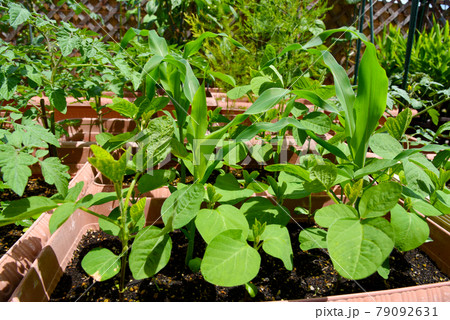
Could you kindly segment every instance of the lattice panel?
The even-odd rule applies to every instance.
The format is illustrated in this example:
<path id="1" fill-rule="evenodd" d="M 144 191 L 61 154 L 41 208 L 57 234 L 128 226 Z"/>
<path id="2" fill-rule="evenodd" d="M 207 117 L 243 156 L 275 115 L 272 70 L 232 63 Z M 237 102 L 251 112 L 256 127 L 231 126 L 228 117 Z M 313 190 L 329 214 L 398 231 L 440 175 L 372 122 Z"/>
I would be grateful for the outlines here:
<path id="1" fill-rule="evenodd" d="M 54 0 L 52 4 L 44 4 L 44 10 L 49 18 L 60 21 L 70 22 L 80 28 L 87 28 L 98 33 L 103 36 L 105 41 L 109 41 L 113 40 L 118 41 L 125 32 L 131 27 L 137 27 L 137 22 L 135 16 L 126 17 L 126 10 L 122 3 L 122 14 L 119 6 L 119 2 L 115 0 L 83 0 L 79 1 L 92 11 L 102 17 L 103 22 L 92 19 L 88 14 L 83 12 L 78 15 L 65 4 L 61 6 L 55 5 L 59 0 Z M 11 29 L 0 34 L 2 39 L 6 41 L 14 41 L 18 33 L 22 30 L 23 26 L 21 26 L 16 30 Z M 145 6 L 147 1 L 143 1 L 141 6 Z M 120 23 L 122 16 L 122 27 Z"/>
<path id="2" fill-rule="evenodd" d="M 387 0 L 373 0 L 373 7 L 374 33 L 375 37 L 383 31 L 384 25 L 393 24 L 401 28 L 406 37 L 408 31 L 411 11 L 411 0 L 404 4 L 399 0 L 385 1 Z M 328 4 L 333 5 L 333 9 L 328 13 L 325 19 L 325 23 L 328 29 L 351 25 L 358 29 L 356 19 L 359 14 L 359 8 L 356 12 L 357 5 L 349 5 L 343 0 L 330 0 Z M 426 7 L 424 19 L 424 27 L 428 27 L 432 26 L 433 14 L 437 20 L 442 23 L 449 19 L 450 7 L 450 0 L 428 0 L 428 4 Z M 356 51 L 356 47 L 355 42 L 350 49 L 348 43 L 336 43 L 332 50 L 333 54 L 342 65 L 350 65 L 349 74 L 353 74 L 353 68 Z M 369 18 L 370 10 L 369 0 L 366 0 L 363 34 L 370 36 Z"/>
<path id="3" fill-rule="evenodd" d="M 112 40 L 119 41 L 128 28 L 137 26 L 137 22 L 135 16 L 126 17 L 126 11 L 122 3 L 123 10 L 120 12 L 120 3 L 116 0 L 79 0 L 84 4 L 93 12 L 101 16 L 104 22 L 102 22 L 91 19 L 85 12 L 77 15 L 65 4 L 61 6 L 56 6 L 57 0 L 53 0 L 53 4 L 45 4 L 45 11 L 50 18 L 60 21 L 68 21 L 81 28 L 87 28 L 105 36 L 104 40 L 108 41 Z M 402 28 L 406 36 L 409 24 L 411 5 L 411 0 L 404 4 L 399 0 L 373 0 L 375 36 L 380 33 L 385 25 L 392 23 Z M 328 29 L 352 25 L 357 27 L 356 18 L 359 13 L 356 5 L 349 5 L 343 0 L 328 0 L 329 5 L 333 5 L 333 9 L 327 13 L 324 21 Z M 427 26 L 432 25 L 432 16 L 434 15 L 438 21 L 443 22 L 449 19 L 450 5 L 450 0 L 428 0 L 429 6 L 426 11 L 426 15 L 424 21 Z M 332 49 L 333 53 L 343 65 L 349 55 L 349 64 L 352 65 L 354 57 L 354 48 L 349 48 L 347 43 L 335 43 Z M 7 41 L 14 41 L 17 35 L 24 26 L 20 26 L 17 30 L 10 30 L 0 33 L 1 38 Z M 366 0 L 365 15 L 364 33 L 369 36 L 369 1 Z M 147 1 L 143 0 L 142 5 L 144 7 Z M 334 37 L 339 39 L 339 34 Z M 122 27 L 120 23 L 122 17 Z M 448 7 L 442 7 L 443 4 Z"/>

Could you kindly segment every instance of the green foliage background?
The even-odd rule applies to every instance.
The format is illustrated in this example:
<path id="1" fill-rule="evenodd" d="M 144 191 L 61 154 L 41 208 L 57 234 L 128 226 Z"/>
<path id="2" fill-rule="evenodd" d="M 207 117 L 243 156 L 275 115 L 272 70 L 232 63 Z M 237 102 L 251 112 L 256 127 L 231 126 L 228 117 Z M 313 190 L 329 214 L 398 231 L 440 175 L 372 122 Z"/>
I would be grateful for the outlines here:
<path id="1" fill-rule="evenodd" d="M 321 19 L 328 10 L 327 1 L 320 1 L 315 4 L 313 0 L 252 0 L 248 1 L 240 0 L 233 0 L 223 1 L 211 0 L 208 8 L 197 13 L 186 14 L 186 21 L 190 26 L 192 34 L 196 37 L 207 31 L 227 33 L 236 40 L 245 45 L 249 52 L 238 50 L 226 38 L 220 42 L 214 41 L 205 42 L 205 56 L 210 62 L 213 69 L 234 76 L 238 84 L 247 84 L 254 75 L 260 64 L 273 57 L 289 44 L 296 43 L 304 43 L 309 40 L 315 35 L 325 30 L 325 26 Z M 289 84 L 296 77 L 305 72 L 307 76 L 317 79 L 322 77 L 321 68 L 309 68 L 314 62 L 313 58 L 303 53 L 291 53 L 282 60 L 278 61 L 277 68 Z"/>

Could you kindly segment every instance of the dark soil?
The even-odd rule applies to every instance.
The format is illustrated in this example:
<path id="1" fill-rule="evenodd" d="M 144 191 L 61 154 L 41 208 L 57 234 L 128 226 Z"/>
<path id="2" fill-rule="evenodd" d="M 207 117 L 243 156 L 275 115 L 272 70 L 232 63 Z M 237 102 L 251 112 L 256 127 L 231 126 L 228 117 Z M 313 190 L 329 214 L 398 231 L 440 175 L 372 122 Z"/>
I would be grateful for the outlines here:
<path id="1" fill-rule="evenodd" d="M 43 178 L 30 178 L 27 186 L 24 193 L 21 197 L 16 194 L 12 191 L 7 189 L 0 193 L 0 202 L 17 200 L 23 198 L 33 196 L 42 196 L 49 197 L 57 193 L 56 187 L 54 185 L 50 185 L 45 182 Z M 4 255 L 15 242 L 23 235 L 23 231 L 24 227 L 16 224 L 9 225 L 0 227 L 0 258 Z"/>
<path id="2" fill-rule="evenodd" d="M 0 259 L 9 249 L 23 234 L 23 228 L 24 227 L 13 224 L 9 225 L 8 225 L 0 227 Z"/>
<path id="3" fill-rule="evenodd" d="M 37 178 L 30 178 L 26 187 L 23 195 L 19 196 L 11 190 L 7 189 L 0 193 L 0 201 L 9 201 L 16 200 L 33 196 L 41 196 L 50 197 L 57 193 L 56 187 L 53 185 L 47 184 L 41 176 Z"/>
<path id="4" fill-rule="evenodd" d="M 440 282 L 449 280 L 424 253 L 417 249 L 406 253 L 401 253 L 395 250 L 390 257 L 391 272 L 387 281 L 375 274 L 361 281 L 340 280 L 326 252 L 318 249 L 303 252 L 299 247 L 298 236 L 300 229 L 296 224 L 288 225 L 291 232 L 291 239 L 294 251 L 294 268 L 291 272 L 284 268 L 281 261 L 266 254 L 260 249 L 262 260 L 260 272 L 252 282 L 259 289 L 255 298 L 250 298 L 243 286 L 227 288 L 215 286 L 205 281 L 200 273 L 192 273 L 184 264 L 187 245 L 184 235 L 179 231 L 171 234 L 173 242 L 172 254 L 168 265 L 153 278 L 142 280 L 133 280 L 129 272 L 127 276 L 127 289 L 125 293 L 125 301 L 258 301 L 291 300 L 387 289 Z M 71 263 L 67 268 L 51 297 L 51 301 L 118 301 L 118 277 L 102 282 L 95 282 L 81 269 L 81 259 L 92 249 L 99 246 L 108 248 L 117 254 L 120 252 L 121 245 L 118 239 L 98 231 L 89 231 L 82 239 Z M 201 237 L 197 235 L 196 242 L 196 256 L 200 256 L 204 249 Z"/>

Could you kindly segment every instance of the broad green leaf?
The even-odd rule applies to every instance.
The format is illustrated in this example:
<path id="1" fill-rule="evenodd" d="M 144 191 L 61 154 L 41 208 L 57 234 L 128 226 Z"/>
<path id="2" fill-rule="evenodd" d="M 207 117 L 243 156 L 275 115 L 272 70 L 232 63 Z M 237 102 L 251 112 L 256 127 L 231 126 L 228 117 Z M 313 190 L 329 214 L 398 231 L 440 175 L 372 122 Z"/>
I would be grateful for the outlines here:
<path id="1" fill-rule="evenodd" d="M 25 68 L 27 72 L 27 77 L 40 86 L 42 85 L 42 79 L 43 77 L 41 73 L 36 71 L 36 69 L 31 65 L 26 64 L 25 67 Z"/>
<path id="2" fill-rule="evenodd" d="M 449 131 L 450 129 L 450 122 L 447 122 L 445 123 L 439 127 L 437 131 L 436 130 L 436 135 L 439 135 L 446 131 Z"/>
<path id="3" fill-rule="evenodd" d="M 347 218 L 359 218 L 357 211 L 353 207 L 343 204 L 332 204 L 334 205 L 327 206 L 317 210 L 314 216 L 314 219 L 319 226 L 326 228 L 330 228 L 337 220 Z"/>
<path id="4" fill-rule="evenodd" d="M 215 209 L 204 209 L 200 210 L 196 217 L 195 224 L 204 241 L 208 244 L 218 235 L 226 230 L 235 229 L 241 230 L 243 238 L 247 238 L 249 231 L 249 226 L 245 217 L 241 211 L 233 206 L 229 205 L 222 205 Z"/>
<path id="5" fill-rule="evenodd" d="M 409 158 L 413 156 L 415 157 L 420 156 L 419 152 L 432 152 L 436 153 L 442 150 L 449 150 L 450 148 L 450 147 L 446 145 L 428 144 L 423 147 L 419 148 L 414 148 L 405 150 L 398 154 L 395 158 L 395 160 L 402 160 L 406 158 Z"/>
<path id="6" fill-rule="evenodd" d="M 172 137 L 174 132 L 174 128 L 171 118 L 164 116 L 151 120 L 147 128 L 138 133 L 133 139 L 137 142 L 142 144 L 143 146 L 133 158 L 138 171 L 144 171 L 152 168 L 165 159 L 171 150 L 170 148 Z"/>
<path id="7" fill-rule="evenodd" d="M 156 97 L 151 100 L 150 102 L 146 96 L 145 99 L 139 104 L 135 104 L 138 106 L 139 110 L 137 114 L 135 115 L 135 119 L 140 120 L 138 119 L 144 118 L 148 119 L 149 118 L 156 113 L 156 112 L 161 110 L 169 104 L 170 100 L 168 97 Z"/>
<path id="8" fill-rule="evenodd" d="M 371 163 L 365 166 L 365 167 L 358 170 L 354 173 L 354 178 L 356 179 L 360 179 L 364 177 L 375 173 L 379 173 L 388 168 L 392 167 L 398 163 L 400 163 L 399 162 L 395 160 L 383 159 L 374 159 L 370 162 Z"/>
<path id="9" fill-rule="evenodd" d="M 290 212 L 284 207 L 278 205 L 274 205 L 268 198 L 258 197 L 253 197 L 248 199 L 245 203 L 243 203 L 240 210 L 245 215 L 251 229 L 256 219 L 261 223 L 274 224 L 285 226 L 289 222 L 290 218 Z"/>
<path id="10" fill-rule="evenodd" d="M 266 89 L 271 87 L 275 87 L 276 85 L 271 79 L 269 76 L 258 76 L 253 78 L 252 78 L 250 83 L 252 90 L 253 93 L 258 96 L 262 94 Z"/>
<path id="11" fill-rule="evenodd" d="M 341 276 L 350 279 L 359 280 L 367 277 L 376 272 L 390 254 L 394 246 L 394 231 L 388 221 L 382 218 L 371 218 L 362 220 L 351 218 L 340 219 L 330 226 L 327 236 L 327 242 L 328 250 L 334 266 Z"/>
<path id="12" fill-rule="evenodd" d="M 303 118 L 300 122 L 300 123 L 304 129 L 312 131 L 317 134 L 324 134 L 330 131 L 331 127 L 331 120 L 327 115 L 322 112 L 311 112 L 306 115 Z"/>
<path id="13" fill-rule="evenodd" d="M 300 166 L 291 164 L 272 164 L 274 165 L 269 165 L 265 167 L 265 171 L 266 170 L 270 172 L 285 172 L 293 174 L 297 176 L 306 181 L 310 181 L 311 180 L 309 171 L 305 169 Z"/>
<path id="14" fill-rule="evenodd" d="M 30 197 L 17 200 L 10 202 L 6 208 L 0 213 L 0 225 L 3 225 L 3 222 L 21 220 L 29 218 L 42 213 L 57 208 L 58 204 L 49 198 L 37 196 Z"/>
<path id="15" fill-rule="evenodd" d="M 445 214 L 431 204 L 424 200 L 418 199 L 413 199 L 412 202 L 412 207 L 419 212 L 426 216 L 440 216 Z"/>
<path id="16" fill-rule="evenodd" d="M 134 37 L 140 33 L 140 30 L 133 28 L 129 28 L 125 34 L 123 36 L 122 40 L 120 44 L 120 50 L 121 50 L 125 49 L 128 44 Z"/>
<path id="17" fill-rule="evenodd" d="M 203 139 L 206 133 L 208 125 L 208 120 L 206 116 L 207 112 L 206 97 L 206 93 L 205 89 L 204 84 L 199 87 L 194 97 L 192 102 L 191 115 L 191 120 L 192 126 L 194 130 L 194 139 Z"/>
<path id="18" fill-rule="evenodd" d="M 172 153 L 177 157 L 179 158 L 186 159 L 189 157 L 189 153 L 187 151 L 185 146 L 175 138 L 172 138 L 170 144 Z"/>
<path id="19" fill-rule="evenodd" d="M 293 118 L 284 118 L 279 121 L 274 123 L 262 122 L 255 123 L 250 126 L 240 133 L 236 139 L 238 141 L 249 140 L 253 138 L 258 133 L 263 131 L 274 132 L 278 132 L 287 127 L 292 126 L 301 130 L 313 130 L 319 134 L 323 134 L 329 131 L 331 127 L 331 121 L 327 116 L 323 114 L 319 116 L 317 113 L 312 113 L 303 120 L 297 120 Z"/>
<path id="20" fill-rule="evenodd" d="M 188 224 L 191 220 L 195 218 L 200 208 L 205 192 L 203 185 L 199 184 L 194 184 L 178 190 L 171 194 L 171 195 L 163 204 L 161 210 L 161 215 L 164 222 L 167 225 L 171 218 L 173 218 L 172 223 L 173 229 L 178 229 Z"/>
<path id="21" fill-rule="evenodd" d="M 92 206 L 99 205 L 109 202 L 117 200 L 117 196 L 115 192 L 102 192 L 91 195 L 93 194 L 88 194 L 78 201 L 79 207 L 84 207 L 88 208 Z"/>
<path id="22" fill-rule="evenodd" d="M 289 90 L 281 88 L 270 88 L 262 93 L 254 103 L 246 110 L 244 114 L 248 115 L 261 113 L 266 111 L 270 109 L 274 106 L 290 92 Z"/>
<path id="23" fill-rule="evenodd" d="M 327 233 L 325 230 L 318 228 L 308 228 L 301 231 L 299 235 L 299 239 L 300 245 L 301 250 L 306 251 L 313 249 L 327 248 Z"/>
<path id="24" fill-rule="evenodd" d="M 366 48 L 361 61 L 358 78 L 358 87 L 357 96 L 355 100 L 353 109 L 355 114 L 355 130 L 350 141 L 348 141 L 353 158 L 355 162 L 360 168 L 364 167 L 365 160 L 367 152 L 369 140 L 379 123 L 378 122 L 385 111 L 386 107 L 387 94 L 388 90 L 388 79 L 384 70 L 379 64 L 376 55 L 376 50 L 374 45 L 370 43 L 366 43 Z"/>
<path id="25" fill-rule="evenodd" d="M 127 152 L 122 155 L 119 160 L 115 160 L 107 151 L 96 145 L 92 145 L 91 149 L 93 152 L 95 157 L 87 159 L 89 162 L 103 174 L 114 182 L 121 182 L 125 173 L 128 154 Z"/>
<path id="26" fill-rule="evenodd" d="M 434 186 L 432 181 L 422 168 L 407 159 L 402 160 L 403 167 L 406 181 L 407 182 L 407 186 L 415 192 L 423 197 L 425 197 L 430 194 L 431 194 L 434 189 Z"/>
<path id="27" fill-rule="evenodd" d="M 300 199 L 306 197 L 311 193 L 304 188 L 305 181 L 297 176 L 293 174 L 281 171 L 278 176 L 278 183 L 281 184 L 286 183 L 287 187 L 284 193 L 284 198 L 289 199 Z M 269 188 L 268 192 L 273 195 L 274 195 L 272 188 Z"/>
<path id="28" fill-rule="evenodd" d="M 360 200 L 358 208 L 361 218 L 369 218 L 383 216 L 397 204 L 400 198 L 402 188 L 400 184 L 393 182 L 384 182 L 371 187 L 364 192 Z"/>
<path id="29" fill-rule="evenodd" d="M 54 211 L 50 218 L 49 225 L 49 229 L 52 234 L 73 214 L 77 208 L 77 204 L 72 202 L 68 202 L 61 205 Z"/>
<path id="30" fill-rule="evenodd" d="M 16 128 L 20 128 L 24 130 L 28 134 L 32 137 L 38 137 L 38 139 L 47 143 L 53 145 L 60 148 L 60 144 L 58 140 L 49 130 L 34 122 L 27 122 L 23 121 L 21 126 L 20 124 L 16 124 Z M 26 135 L 24 138 L 24 142 L 27 144 L 31 145 L 33 143 L 30 141 L 26 141 Z"/>
<path id="31" fill-rule="evenodd" d="M 450 194 L 440 190 L 437 190 L 436 193 L 436 201 L 434 204 L 435 207 L 439 209 L 442 213 L 446 214 L 450 214 Z"/>
<path id="32" fill-rule="evenodd" d="M 253 144 L 249 151 L 252 158 L 256 160 L 259 163 L 265 163 L 273 157 L 274 151 L 272 145 L 268 143 L 264 143 L 260 144 Z"/>
<path id="33" fill-rule="evenodd" d="M 9 6 L 9 25 L 15 29 L 21 24 L 25 22 L 31 17 L 31 13 L 19 3 L 11 3 Z"/>
<path id="34" fill-rule="evenodd" d="M 309 90 L 293 90 L 292 93 L 296 95 L 296 99 L 300 98 L 305 99 L 309 101 L 315 106 L 331 112 L 338 113 L 338 111 L 335 106 L 332 105 L 330 101 L 326 100 L 325 100 L 316 92 Z M 331 95 L 334 95 L 335 90 L 330 90 L 334 93 Z"/>
<path id="35" fill-rule="evenodd" d="M 154 55 L 147 61 L 143 68 L 141 73 L 141 77 L 142 79 L 152 71 L 160 65 L 164 58 L 164 57 L 158 55 Z"/>
<path id="36" fill-rule="evenodd" d="M 230 148 L 229 152 L 225 155 L 224 156 L 224 161 L 227 165 L 236 166 L 240 162 L 246 158 L 248 149 L 247 150 L 247 146 L 243 143 L 234 143 Z"/>
<path id="37" fill-rule="evenodd" d="M 138 188 L 139 192 L 143 193 L 160 188 L 169 184 L 170 181 L 174 180 L 176 174 L 171 170 L 153 170 L 145 174 L 139 179 L 138 184 Z"/>
<path id="38" fill-rule="evenodd" d="M 64 196 L 66 196 L 68 191 L 68 181 L 70 178 L 68 171 L 69 167 L 62 164 L 59 158 L 54 157 L 50 157 L 45 159 L 46 160 L 39 162 L 41 167 L 43 176 L 46 182 L 50 184 L 54 184 L 57 188 L 58 192 Z"/>
<path id="39" fill-rule="evenodd" d="M 147 199 L 145 198 L 146 197 L 142 198 L 137 202 L 131 206 L 130 211 L 130 215 L 132 220 L 136 223 L 139 221 L 144 214 L 144 211 Z"/>
<path id="40" fill-rule="evenodd" d="M 51 105 L 52 106 L 57 110 L 64 114 L 67 112 L 67 106 L 66 97 L 65 93 L 63 89 L 57 89 L 50 91 L 48 94 L 49 101 Z"/>
<path id="41" fill-rule="evenodd" d="M 430 231 L 428 225 L 425 220 L 418 216 L 417 214 L 409 212 L 399 205 L 396 205 L 391 211 L 391 222 L 395 235 L 395 247 L 401 251 L 408 251 L 418 247 L 428 239 Z"/>
<path id="42" fill-rule="evenodd" d="M 178 77 L 182 80 L 183 84 L 182 89 L 184 94 L 188 101 L 192 103 L 194 97 L 196 93 L 199 88 L 199 82 L 192 69 L 188 61 L 177 56 L 168 55 L 164 60 L 173 65 L 177 68 L 180 74 L 174 73 L 173 76 Z M 181 103 L 177 101 L 174 103 L 176 107 Z"/>
<path id="43" fill-rule="evenodd" d="M 166 266 L 169 261 L 172 248 L 172 242 L 169 234 L 163 232 L 160 228 L 153 226 L 148 226 L 139 231 L 135 238 L 129 258 L 130 269 L 135 279 L 144 279 L 153 276 Z"/>
<path id="44" fill-rule="evenodd" d="M 389 256 L 377 270 L 377 272 L 382 278 L 387 280 L 389 277 L 390 271 Z"/>
<path id="45" fill-rule="evenodd" d="M 269 187 L 270 186 L 266 184 L 261 182 L 256 181 L 248 184 L 246 188 L 255 192 L 256 193 L 260 193 L 266 191 Z"/>
<path id="46" fill-rule="evenodd" d="M 204 32 L 196 39 L 187 43 L 186 44 L 184 48 L 183 57 L 184 58 L 186 59 L 197 52 L 201 49 L 203 42 L 206 38 L 214 38 L 220 35 L 210 32 Z"/>
<path id="47" fill-rule="evenodd" d="M 167 43 L 165 39 L 159 36 L 158 35 L 155 30 L 150 30 L 148 37 L 149 46 L 150 52 L 160 56 L 165 57 L 168 53 L 169 52 Z"/>
<path id="48" fill-rule="evenodd" d="M 334 145 L 333 145 L 326 141 L 319 138 L 315 133 L 310 130 L 307 130 L 306 133 L 316 142 L 326 150 L 338 157 L 345 160 L 348 160 L 347 155 L 339 148 Z"/>
<path id="49" fill-rule="evenodd" d="M 262 248 L 266 253 L 283 261 L 284 266 L 288 270 L 293 270 L 293 252 L 289 234 L 288 230 L 286 227 L 278 225 L 267 225 L 264 230 L 263 234 L 261 235 L 261 239 L 263 242 Z"/>
<path id="50" fill-rule="evenodd" d="M 69 189 L 67 194 L 65 198 L 66 201 L 70 201 L 73 202 L 77 201 L 78 197 L 79 197 L 82 190 L 84 186 L 84 181 L 80 181 L 82 182 L 77 182 L 77 184 L 73 187 Z"/>
<path id="51" fill-rule="evenodd" d="M 104 232 L 110 235 L 119 237 L 118 236 L 120 235 L 121 227 L 118 225 L 107 220 L 101 219 L 99 219 L 98 222 L 100 229 Z M 120 207 L 116 207 L 109 213 L 108 218 L 116 222 L 117 223 L 119 223 L 119 219 L 121 216 Z M 126 223 L 128 224 L 130 222 L 130 218 L 128 215 Z"/>
<path id="52" fill-rule="evenodd" d="M 108 108 L 117 112 L 126 117 L 133 119 L 138 112 L 139 110 L 137 106 L 133 103 L 125 99 L 117 97 L 115 97 L 112 104 L 107 105 Z"/>
<path id="53" fill-rule="evenodd" d="M 96 281 L 104 281 L 109 279 L 113 277 L 120 272 L 121 264 L 120 258 L 108 249 L 104 248 L 94 248 L 85 256 L 81 262 L 82 268 Z"/>
<path id="54" fill-rule="evenodd" d="M 114 137 L 115 136 L 110 133 L 106 132 L 102 132 L 104 133 L 100 133 L 95 136 L 96 141 L 98 145 L 105 148 L 105 146 L 104 146 L 110 139 Z"/>
<path id="55" fill-rule="evenodd" d="M 403 147 L 396 139 L 389 135 L 384 133 L 379 133 L 372 136 L 369 142 L 369 145 L 372 151 L 379 156 L 385 159 L 394 159 L 397 155 L 403 151 Z"/>
<path id="56" fill-rule="evenodd" d="M 257 251 L 253 248 L 249 246 L 242 236 L 242 231 L 232 229 L 224 232 L 215 237 L 209 244 L 206 249 L 201 266 L 201 272 L 206 281 L 216 285 L 229 287 L 242 285 L 252 280 L 258 274 L 260 266 L 261 258 Z"/>
<path id="57" fill-rule="evenodd" d="M 223 196 L 220 200 L 221 203 L 225 203 L 233 205 L 239 202 L 248 198 L 253 195 L 254 191 L 249 189 L 243 188 L 241 186 L 234 176 L 230 173 L 226 173 L 228 174 L 223 174 L 218 176 L 214 185 L 216 192 Z"/>
<path id="58" fill-rule="evenodd" d="M 80 44 L 80 39 L 79 37 L 75 35 L 71 35 L 67 33 L 66 32 L 63 36 L 59 36 L 57 39 L 58 45 L 59 46 L 61 50 L 61 54 L 66 57 L 66 56 L 70 55 L 73 51 L 73 50 L 78 48 Z"/>
<path id="59" fill-rule="evenodd" d="M 326 190 L 328 190 L 333 186 L 335 181 L 336 181 L 337 175 L 337 169 L 335 165 L 333 164 L 325 164 L 323 165 L 317 165 L 312 168 L 311 172 L 314 177 L 322 183 Z"/>
<path id="60" fill-rule="evenodd" d="M 244 96 L 251 90 L 251 86 L 249 85 L 244 85 L 246 86 L 242 86 L 236 87 L 228 91 L 227 94 L 228 98 L 232 99 L 233 100 L 238 99 Z"/>
<path id="61" fill-rule="evenodd" d="M 113 58 L 113 62 L 115 66 L 119 69 L 120 73 L 128 80 L 132 80 L 131 81 L 133 85 L 133 88 L 136 92 L 139 88 L 140 84 L 143 79 L 141 78 L 141 74 L 131 68 L 130 67 L 125 59 L 129 58 L 123 55 L 118 55 Z"/>
<path id="62" fill-rule="evenodd" d="M 347 137 L 352 137 L 354 133 L 355 129 L 355 116 L 353 107 L 356 99 L 348 76 L 346 72 L 343 67 L 339 65 L 333 56 L 327 51 L 323 51 L 322 54 L 324 62 L 330 69 L 333 75 L 335 84 L 336 95 L 344 110 L 345 114 L 345 128 Z"/>
<path id="63" fill-rule="evenodd" d="M 214 77 L 234 87 L 236 86 L 236 82 L 234 78 L 232 76 L 225 74 L 224 74 L 220 72 L 209 71 L 209 75 L 210 74 Z"/>
<path id="64" fill-rule="evenodd" d="M 20 196 L 22 196 L 28 182 L 28 178 L 33 174 L 28 166 L 29 166 L 37 161 L 37 159 L 26 153 L 18 153 L 11 147 L 12 152 L 4 153 L 1 157 L 0 163 L 3 162 L 1 170 L 3 174 L 3 180 L 14 192 Z M 6 164 L 4 161 L 9 154 Z"/>
<path id="65" fill-rule="evenodd" d="M 326 30 L 322 32 L 309 41 L 304 45 L 302 46 L 304 49 L 308 49 L 314 47 L 322 45 L 325 41 L 327 39 L 332 35 L 336 33 L 338 33 L 347 32 L 360 39 L 365 43 L 366 43 L 367 45 L 368 41 L 367 37 L 363 34 L 358 32 L 352 27 L 343 27 L 339 28 Z M 358 0 L 348 0 L 353 2 Z"/>
<path id="66" fill-rule="evenodd" d="M 256 297 L 256 296 L 258 292 L 258 287 L 257 287 L 253 284 L 250 282 L 245 284 L 245 288 L 248 293 L 252 299 L 253 298 Z"/>
<path id="67" fill-rule="evenodd" d="M 399 113 L 396 118 L 389 117 L 384 125 L 390 135 L 396 139 L 399 140 L 402 138 L 406 131 L 412 119 L 412 111 L 408 108 L 406 108 L 406 109 Z"/>

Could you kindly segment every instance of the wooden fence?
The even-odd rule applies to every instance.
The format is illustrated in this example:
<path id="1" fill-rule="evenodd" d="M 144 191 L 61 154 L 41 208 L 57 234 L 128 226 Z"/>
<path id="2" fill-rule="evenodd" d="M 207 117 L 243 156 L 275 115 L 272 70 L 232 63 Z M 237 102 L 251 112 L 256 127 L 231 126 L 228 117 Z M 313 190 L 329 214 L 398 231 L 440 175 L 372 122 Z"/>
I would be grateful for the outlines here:
<path id="1" fill-rule="evenodd" d="M 137 26 L 136 15 L 127 16 L 123 3 L 115 0 L 77 0 L 93 12 L 101 17 L 102 21 L 93 19 L 87 14 L 83 12 L 78 15 L 66 4 L 61 6 L 57 5 L 58 0 L 54 0 L 53 3 L 45 3 L 42 9 L 49 17 L 58 21 L 68 21 L 81 28 L 88 28 L 104 36 L 105 41 L 113 40 L 118 41 L 128 28 Z M 409 25 L 411 6 L 411 1 L 399 0 L 373 0 L 374 24 L 374 32 L 375 36 L 381 32 L 385 26 L 391 23 L 401 28 L 406 35 Z M 328 4 L 333 6 L 332 10 L 328 12 L 324 20 L 328 29 L 344 26 L 352 26 L 357 27 L 358 5 L 348 5 L 345 0 L 328 0 Z M 427 3 L 424 18 L 425 27 L 431 25 L 433 14 L 440 23 L 448 20 L 450 11 L 450 0 L 420 0 Z M 338 41 L 333 48 L 333 53 L 341 63 L 348 63 L 351 67 L 355 54 L 354 47 L 349 47 L 348 43 Z M 0 37 L 5 40 L 14 42 L 23 25 L 16 30 L 11 29 L 6 32 L 1 32 Z M 369 1 L 366 0 L 364 33 L 369 36 Z M 144 9 L 148 0 L 143 0 L 141 4 Z"/>
<path id="2" fill-rule="evenodd" d="M 135 15 L 126 16 L 126 10 L 121 2 L 114 0 L 78 0 L 76 1 L 84 5 L 93 13 L 101 17 L 101 19 L 93 19 L 85 11 L 77 15 L 67 4 L 57 6 L 58 0 L 54 0 L 53 3 L 44 3 L 41 11 L 45 12 L 49 18 L 59 21 L 71 22 L 74 25 L 80 28 L 87 28 L 105 37 L 104 40 L 109 41 L 113 40 L 118 41 L 128 28 L 138 26 Z M 1 38 L 9 42 L 13 42 L 17 35 L 22 29 L 22 25 L 16 30 L 10 30 L 1 33 Z M 141 4 L 144 7 L 148 0 L 144 0 Z"/>
<path id="3" fill-rule="evenodd" d="M 373 0 L 373 6 L 374 36 L 379 35 L 387 25 L 392 24 L 402 29 L 406 38 L 409 26 L 412 1 L 390 0 Z M 358 5 L 350 5 L 346 4 L 345 0 L 329 0 L 329 4 L 334 6 L 325 18 L 325 23 L 328 28 L 335 28 L 343 26 L 352 26 L 358 29 L 358 24 L 357 19 L 360 14 Z M 420 8 L 424 9 L 423 28 L 428 28 L 432 26 L 434 16 L 436 20 L 442 24 L 449 19 L 450 9 L 450 0 L 426 0 L 426 5 Z M 349 74 L 353 73 L 354 60 L 356 53 L 356 44 L 351 46 L 347 43 L 338 43 L 333 49 L 333 54 L 341 64 L 349 64 Z M 370 11 L 370 5 L 368 0 L 366 0 L 363 33 L 369 37 L 370 33 L 369 17 Z M 421 10 L 418 15 L 421 15 Z"/>

